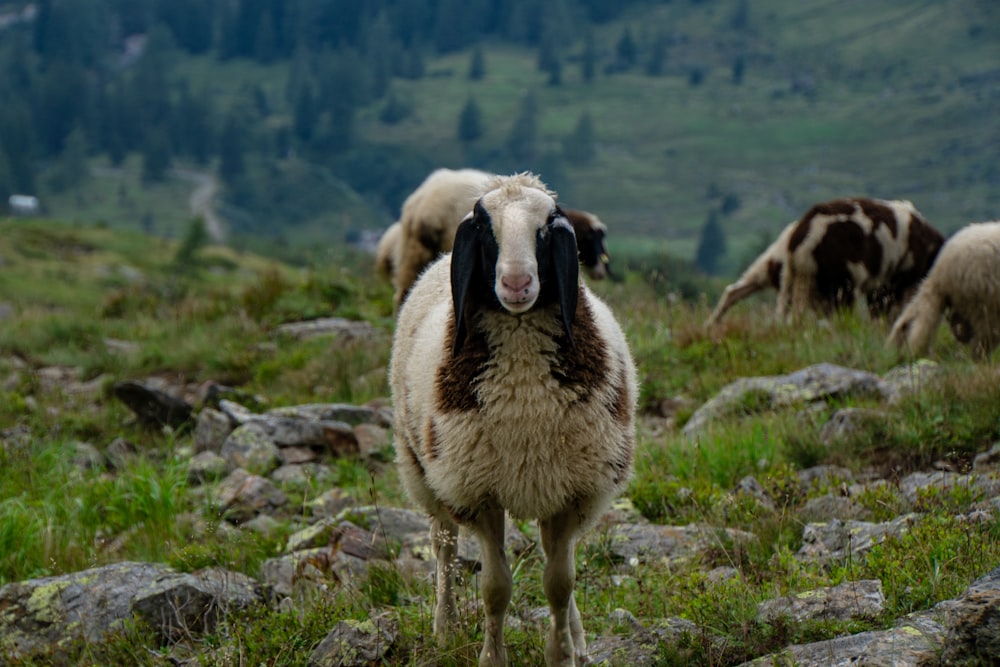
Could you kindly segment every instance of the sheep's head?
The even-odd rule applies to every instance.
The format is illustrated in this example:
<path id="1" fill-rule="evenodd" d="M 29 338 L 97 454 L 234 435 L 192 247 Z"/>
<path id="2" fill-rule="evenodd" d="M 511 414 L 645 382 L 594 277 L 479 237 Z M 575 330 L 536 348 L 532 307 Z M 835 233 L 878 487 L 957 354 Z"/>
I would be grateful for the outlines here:
<path id="1" fill-rule="evenodd" d="M 455 341 L 455 353 L 461 348 L 468 328 L 467 320 L 479 308 L 498 308 L 516 316 L 533 308 L 558 302 L 564 330 L 572 343 L 570 325 L 575 314 L 578 292 L 578 251 L 573 230 L 554 197 L 537 178 L 522 175 L 496 179 L 458 228 L 452 253 L 451 281 L 457 329 Z"/>
<path id="2" fill-rule="evenodd" d="M 610 256 L 606 243 L 607 227 L 598 217 L 589 212 L 570 209 L 563 209 L 575 233 L 578 247 L 580 263 L 589 277 L 594 280 L 601 280 L 607 277 L 615 278 L 611 271 L 610 264 Z"/>

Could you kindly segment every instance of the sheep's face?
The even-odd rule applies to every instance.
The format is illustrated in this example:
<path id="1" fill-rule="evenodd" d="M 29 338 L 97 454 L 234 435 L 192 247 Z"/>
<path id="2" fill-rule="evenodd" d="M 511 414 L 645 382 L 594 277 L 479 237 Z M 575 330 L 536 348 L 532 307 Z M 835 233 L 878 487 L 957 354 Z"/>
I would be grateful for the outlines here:
<path id="1" fill-rule="evenodd" d="M 458 228 L 452 255 L 451 277 L 456 316 L 461 333 L 465 330 L 464 318 L 472 314 L 472 306 L 501 308 L 514 315 L 528 311 L 537 305 L 560 304 L 564 327 L 570 338 L 569 325 L 575 313 L 579 271 L 576 241 L 572 228 L 552 196 L 540 189 L 507 184 L 485 194 Z M 462 335 L 456 337 L 456 348 L 461 345 Z"/>

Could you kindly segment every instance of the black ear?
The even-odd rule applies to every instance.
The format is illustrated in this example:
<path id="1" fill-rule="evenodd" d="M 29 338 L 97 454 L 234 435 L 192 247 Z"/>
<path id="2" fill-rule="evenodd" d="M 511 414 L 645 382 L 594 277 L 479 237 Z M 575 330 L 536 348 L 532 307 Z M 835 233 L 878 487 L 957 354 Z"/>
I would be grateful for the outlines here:
<path id="1" fill-rule="evenodd" d="M 470 295 L 474 287 L 482 283 L 485 279 L 482 263 L 482 238 L 484 226 L 474 215 L 470 215 L 458 226 L 453 246 L 451 262 L 451 284 L 456 330 L 452 353 L 456 355 L 460 350 L 467 334 L 466 311 Z"/>
<path id="2" fill-rule="evenodd" d="M 551 225 L 549 250 L 561 313 L 563 327 L 571 346 L 575 347 L 571 326 L 575 316 L 579 292 L 579 266 L 578 251 L 575 234 L 569 223 L 564 217 L 559 217 Z"/>

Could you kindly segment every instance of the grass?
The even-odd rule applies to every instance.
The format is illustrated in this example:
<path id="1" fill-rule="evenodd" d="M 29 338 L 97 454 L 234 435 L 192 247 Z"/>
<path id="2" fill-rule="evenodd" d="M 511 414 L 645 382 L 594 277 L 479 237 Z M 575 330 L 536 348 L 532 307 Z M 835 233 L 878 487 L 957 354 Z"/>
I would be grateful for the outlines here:
<path id="1" fill-rule="evenodd" d="M 942 369 L 941 380 L 888 407 L 862 396 L 819 406 L 772 406 L 755 396 L 695 444 L 678 433 L 695 408 L 737 377 L 786 373 L 824 361 L 881 374 L 908 360 L 883 346 L 887 326 L 853 314 L 805 321 L 793 330 L 772 320 L 770 295 L 737 304 L 717 332 L 701 326 L 722 286 L 657 250 L 643 254 L 617 253 L 626 279 L 592 286 L 620 314 L 643 380 L 636 472 L 627 496 L 635 510 L 655 524 L 714 526 L 714 545 L 695 559 L 634 564 L 616 561 L 605 534 L 597 530 L 578 550 L 578 600 L 590 635 L 628 632 L 611 614 L 625 608 L 647 626 L 674 616 L 695 622 L 699 630 L 661 647 L 660 665 L 739 665 L 785 645 L 889 626 L 899 617 L 953 596 L 1000 561 L 1000 520 L 959 520 L 981 496 L 970 486 L 904 497 L 893 481 L 942 461 L 964 472 L 975 454 L 1000 439 L 995 363 L 974 364 L 943 328 L 931 348 Z M 220 247 L 201 247 L 184 273 L 177 271 L 175 242 L 83 224 L 0 220 L 3 298 L 12 310 L 0 326 L 0 585 L 125 560 L 161 561 L 185 572 L 216 565 L 258 576 L 263 561 L 281 553 L 286 538 L 300 525 L 309 502 L 330 487 L 317 483 L 286 489 L 292 509 L 270 536 L 234 529 L 216 516 L 209 490 L 189 485 L 185 476 L 192 434 L 143 430 L 107 391 L 113 381 L 167 374 L 193 383 L 216 379 L 273 406 L 323 401 L 361 403 L 387 395 L 388 335 L 392 328 L 391 288 L 375 280 L 365 258 L 348 255 L 301 268 Z M 216 630 L 188 646 L 160 646 L 144 628 L 126 628 L 107 644 L 80 646 L 72 657 L 81 665 L 124 664 L 167 665 L 194 653 L 203 665 L 257 664 L 298 665 L 337 622 L 385 612 L 400 625 L 396 646 L 386 665 L 475 665 L 482 633 L 476 573 L 466 572 L 460 583 L 462 627 L 451 645 L 439 649 L 429 637 L 434 592 L 428 582 L 391 564 L 374 568 L 351 588 L 330 583 L 329 593 L 298 609 L 256 609 L 227 616 Z M 819 463 L 880 472 L 890 480 L 853 498 L 877 521 L 919 511 L 911 530 L 856 558 L 825 564 L 797 559 L 803 526 L 799 511 L 806 501 L 839 488 L 836 478 L 801 489 L 796 472 Z M 756 604 L 770 597 L 863 578 L 880 578 L 888 599 L 884 615 L 848 622 L 757 621 Z M 387 451 L 376 466 L 346 459 L 333 466 L 333 483 L 361 505 L 408 506 Z M 367 320 L 385 334 L 354 342 L 302 341 L 275 336 L 276 325 L 301 318 L 343 316 Z M 544 605 L 541 553 L 533 549 L 513 562 L 516 615 Z M 875 408 L 885 413 L 833 448 L 820 443 L 820 428 L 839 407 Z M 544 651 L 540 624 L 526 619 L 507 633 L 512 662 L 537 664 Z M 77 395 L 64 386 L 49 391 L 24 367 L 63 366 L 81 369 L 79 379 L 96 381 L 89 393 Z M 86 442 L 102 451 L 117 438 L 133 443 L 137 452 L 110 470 L 79 465 Z M 731 491 L 749 474 L 758 480 L 774 503 L 770 505 Z M 679 406 L 672 423 L 654 416 L 665 398 Z M 722 529 L 753 532 L 755 541 L 733 540 Z M 108 339 L 131 342 L 132 352 L 118 352 Z M 734 568 L 734 578 L 709 576 L 715 568 Z"/>

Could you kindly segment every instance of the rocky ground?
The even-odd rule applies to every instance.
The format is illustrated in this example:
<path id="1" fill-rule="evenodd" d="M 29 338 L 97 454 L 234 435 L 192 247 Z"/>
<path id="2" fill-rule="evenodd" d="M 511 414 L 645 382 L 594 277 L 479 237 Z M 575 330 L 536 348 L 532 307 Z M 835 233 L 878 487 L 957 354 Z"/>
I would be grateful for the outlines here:
<path id="1" fill-rule="evenodd" d="M 77 639 L 97 642 L 125 619 L 136 616 L 149 623 L 172 650 L 175 665 L 198 665 L 188 640 L 212 629 L 226 609 L 263 605 L 297 606 L 335 582 L 348 587 L 371 567 L 391 564 L 414 576 L 432 576 L 427 518 L 403 507 L 358 506 L 335 487 L 311 503 L 299 529 L 288 541 L 284 553 L 266 563 L 260 580 L 218 568 L 184 574 L 158 563 L 124 562 L 66 575 L 18 582 L 0 588 L 0 654 L 13 658 L 58 654 L 60 646 Z M 391 408 L 383 403 L 362 406 L 314 404 L 255 412 L 218 387 L 201 387 L 198 402 L 191 398 L 193 387 L 173 387 L 151 379 L 114 385 L 115 395 L 134 410 L 138 418 L 156 423 L 192 421 L 195 431 L 188 464 L 189 483 L 202 489 L 209 507 L 225 518 L 222 530 L 267 532 L 290 514 L 284 489 L 331 476 L 330 458 L 350 455 L 370 459 L 374 465 L 389 465 Z M 902 618 L 892 627 L 805 645 L 792 645 L 748 665 L 881 665 L 996 664 L 1000 653 L 1000 566 L 955 598 Z M 852 498 L 876 485 L 897 484 L 902 496 L 912 498 L 933 488 L 974 487 L 978 501 L 963 510 L 964 521 L 990 521 L 1000 509 L 1000 443 L 976 458 L 969 473 L 940 470 L 916 472 L 896 481 L 825 466 L 798 471 L 798 482 L 806 490 L 818 479 L 840 479 L 837 492 L 811 499 L 798 510 L 804 526 L 799 560 L 828 560 L 862 555 L 888 536 L 902 534 L 917 517 L 910 513 L 877 522 Z M 823 364 L 784 377 L 740 379 L 695 412 L 683 431 L 692 440 L 704 436 L 707 426 L 739 404 L 745 392 L 767 392 L 774 403 L 817 400 L 862 392 L 878 393 L 889 404 L 903 393 L 933 379 L 935 366 L 924 362 L 883 376 Z M 695 559 L 718 543 L 720 528 L 697 524 L 673 526 L 651 524 L 623 501 L 594 532 L 628 576 L 650 562 Z M 627 609 L 616 609 L 612 619 L 617 634 L 589 638 L 592 665 L 656 665 L 661 648 L 685 635 L 711 637 L 712 631 L 680 618 L 638 619 Z M 847 620 L 878 617 L 885 602 L 880 580 L 858 580 L 830 588 L 800 591 L 758 605 L 761 621 L 778 618 Z M 373 613 L 369 623 L 341 621 L 313 651 L 309 665 L 374 665 L 392 650 L 400 628 L 391 608 Z M 77 446 L 78 465 L 112 467 L 131 452 L 128 443 L 117 442 L 101 450 L 83 442 Z M 834 415 L 822 436 L 832 442 L 871 414 L 847 409 Z M 41 369 L 40 382 L 57 382 L 65 391 L 95 391 L 65 369 Z M 730 493 L 749 494 L 765 509 L 777 503 L 758 480 L 748 476 Z M 547 609 L 515 609 L 509 622 L 545 626 Z M 508 546 L 513 556 L 534 548 L 533 538 L 511 526 Z M 474 540 L 462 540 L 460 556 L 470 569 L 477 559 Z M 731 543 L 756 539 L 751 533 L 727 530 Z M 736 568 L 715 568 L 708 577 L 739 577 Z M 6 447 L 20 436 L 10 430 L 0 433 Z M 205 522 L 206 517 L 190 516 L 192 523 Z"/>

